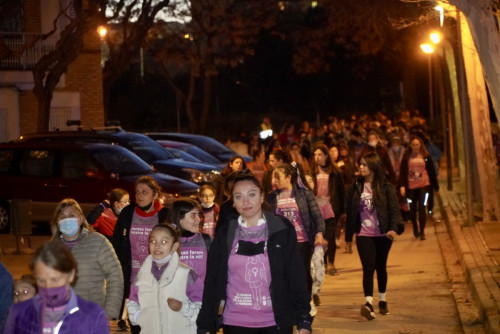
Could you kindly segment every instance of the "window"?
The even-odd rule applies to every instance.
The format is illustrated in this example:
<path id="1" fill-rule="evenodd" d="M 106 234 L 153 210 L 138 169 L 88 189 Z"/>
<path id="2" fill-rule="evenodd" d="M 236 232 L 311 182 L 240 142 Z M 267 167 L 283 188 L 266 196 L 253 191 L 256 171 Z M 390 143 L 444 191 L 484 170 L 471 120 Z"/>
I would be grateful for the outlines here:
<path id="1" fill-rule="evenodd" d="M 31 150 L 23 153 L 23 155 L 20 167 L 21 173 L 25 175 L 38 176 L 51 176 L 52 174 L 54 159 L 54 152 L 43 150 Z"/>
<path id="2" fill-rule="evenodd" d="M 86 156 L 80 152 L 67 152 L 63 155 L 62 162 L 62 177 L 67 178 L 84 178 L 89 175 L 94 175 L 98 173 L 98 169 L 92 162 L 88 160 Z"/>
<path id="3" fill-rule="evenodd" d="M 3 150 L 5 151 L 0 151 L 0 172 L 8 172 L 10 168 L 11 163 L 13 156 L 13 151 L 11 150 Z"/>

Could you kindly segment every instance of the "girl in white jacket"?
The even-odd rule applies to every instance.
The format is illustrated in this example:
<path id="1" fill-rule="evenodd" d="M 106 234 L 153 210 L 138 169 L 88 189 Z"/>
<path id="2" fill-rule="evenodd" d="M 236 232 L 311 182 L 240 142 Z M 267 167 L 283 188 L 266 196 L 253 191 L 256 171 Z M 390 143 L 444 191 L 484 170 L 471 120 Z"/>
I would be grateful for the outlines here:
<path id="1" fill-rule="evenodd" d="M 143 334 L 196 333 L 196 321 L 201 304 L 203 289 L 203 283 L 193 270 L 179 261 L 179 256 L 177 251 L 179 247 L 179 234 L 173 226 L 166 224 L 160 224 L 154 227 L 149 237 L 149 250 L 150 254 L 142 265 L 131 290 L 127 305 L 129 319 L 133 325 L 139 325 Z"/>

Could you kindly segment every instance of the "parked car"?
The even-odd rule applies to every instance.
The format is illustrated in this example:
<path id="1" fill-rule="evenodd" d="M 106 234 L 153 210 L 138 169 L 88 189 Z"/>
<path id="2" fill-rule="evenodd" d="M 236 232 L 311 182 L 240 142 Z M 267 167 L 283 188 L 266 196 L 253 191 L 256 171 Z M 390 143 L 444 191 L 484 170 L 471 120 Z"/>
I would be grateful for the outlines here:
<path id="1" fill-rule="evenodd" d="M 190 162 L 179 159 L 171 154 L 155 141 L 143 134 L 123 131 L 121 128 L 111 128 L 113 129 L 99 130 L 59 131 L 53 132 L 22 135 L 19 140 L 26 141 L 38 140 L 55 141 L 86 141 L 116 143 L 128 149 L 136 154 L 141 158 L 160 172 L 167 174 L 200 184 L 214 181 L 223 169 L 218 166 L 204 163 Z"/>
<path id="2" fill-rule="evenodd" d="M 9 230 L 10 204 L 12 199 L 27 199 L 32 200 L 32 222 L 49 222 L 57 204 L 61 200 L 68 197 L 75 198 L 86 212 L 107 197 L 108 192 L 114 188 L 123 188 L 131 194 L 135 193 L 134 184 L 137 178 L 144 175 L 148 175 L 154 178 L 159 184 L 164 192 L 162 196 L 165 206 L 169 206 L 177 197 L 182 196 L 195 197 L 199 186 L 195 183 L 154 171 L 150 165 L 128 150 L 120 146 L 103 143 L 49 141 L 25 141 L 0 144 L 0 231 L 5 232 Z"/>
<path id="3" fill-rule="evenodd" d="M 192 134 L 181 133 L 165 132 L 153 132 L 145 134 L 156 140 L 167 140 L 184 142 L 192 144 L 197 146 L 206 152 L 210 153 L 210 154 L 218 159 L 220 163 L 226 164 L 230 159 L 233 156 L 238 154 L 223 144 L 213 138 L 207 136 Z M 248 156 L 242 156 L 245 162 L 250 162 L 252 159 Z"/>
<path id="4" fill-rule="evenodd" d="M 220 166 L 222 168 L 226 167 L 226 163 L 222 163 L 214 156 L 195 145 L 185 142 L 166 140 L 156 140 L 159 144 L 166 148 L 172 148 L 176 149 L 181 150 L 193 156 L 203 162 L 211 164 Z"/>

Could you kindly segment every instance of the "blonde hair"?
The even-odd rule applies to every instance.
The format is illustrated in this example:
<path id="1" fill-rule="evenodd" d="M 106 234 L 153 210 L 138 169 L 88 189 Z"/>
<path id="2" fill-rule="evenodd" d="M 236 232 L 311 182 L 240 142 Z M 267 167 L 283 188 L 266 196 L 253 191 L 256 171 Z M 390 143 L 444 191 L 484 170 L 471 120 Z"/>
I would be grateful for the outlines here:
<path id="1" fill-rule="evenodd" d="M 61 211 L 68 207 L 72 207 L 79 215 L 82 221 L 82 224 L 79 231 L 83 228 L 93 231 L 92 227 L 88 223 L 86 219 L 80 206 L 77 201 L 71 198 L 67 198 L 59 202 L 55 210 L 50 224 L 51 228 L 52 235 L 52 239 L 58 239 L 61 234 L 58 223 L 59 219 L 58 220 Z"/>

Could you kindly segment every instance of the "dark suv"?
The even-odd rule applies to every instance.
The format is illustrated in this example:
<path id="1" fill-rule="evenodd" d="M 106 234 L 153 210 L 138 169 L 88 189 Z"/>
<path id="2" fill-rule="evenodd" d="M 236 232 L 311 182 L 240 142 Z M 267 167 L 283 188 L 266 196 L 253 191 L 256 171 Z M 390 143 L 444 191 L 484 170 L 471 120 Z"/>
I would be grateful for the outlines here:
<path id="1" fill-rule="evenodd" d="M 21 136 L 20 141 L 44 140 L 47 141 L 83 141 L 102 142 L 119 144 L 133 152 L 146 162 L 154 167 L 157 171 L 200 184 L 214 181 L 220 173 L 221 167 L 204 163 L 190 162 L 179 159 L 165 149 L 159 144 L 147 136 L 142 134 L 131 132 L 127 132 L 118 127 L 118 128 L 95 130 L 61 131 L 31 134 Z"/>
<path id="2" fill-rule="evenodd" d="M 207 136 L 201 135 L 181 133 L 167 132 L 153 132 L 145 134 L 155 140 L 165 140 L 178 141 L 192 144 L 197 146 L 210 154 L 219 160 L 221 163 L 225 164 L 235 155 L 239 155 L 237 153 L 215 139 Z M 251 162 L 251 157 L 245 155 L 241 157 L 247 162 Z"/>
<path id="3" fill-rule="evenodd" d="M 0 230 L 4 232 L 9 228 L 9 207 L 11 199 L 32 199 L 32 220 L 38 222 L 45 222 L 50 221 L 57 203 L 61 200 L 68 197 L 76 199 L 81 205 L 82 209 L 86 212 L 107 197 L 107 193 L 112 189 L 118 187 L 127 190 L 134 199 L 134 183 L 139 176 L 148 175 L 154 178 L 162 188 L 162 198 L 166 207 L 178 196 L 195 197 L 199 186 L 191 182 L 154 171 L 147 163 L 128 150 L 118 145 L 111 145 L 105 143 L 28 141 L 30 142 L 14 142 L 0 144 Z"/>

